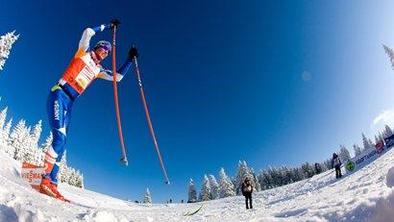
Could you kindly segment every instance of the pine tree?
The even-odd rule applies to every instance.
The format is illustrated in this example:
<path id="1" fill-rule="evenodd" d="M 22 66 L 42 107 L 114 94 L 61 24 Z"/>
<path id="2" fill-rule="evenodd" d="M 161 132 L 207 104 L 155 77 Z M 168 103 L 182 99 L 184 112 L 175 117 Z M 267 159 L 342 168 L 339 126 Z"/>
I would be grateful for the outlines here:
<path id="1" fill-rule="evenodd" d="M 309 178 L 313 176 L 314 174 L 314 170 L 312 165 L 307 162 L 303 163 L 305 164 L 302 164 L 301 168 L 303 172 L 307 179 L 308 178 Z"/>
<path id="2" fill-rule="evenodd" d="M 4 127 L 4 125 L 6 121 L 6 117 L 8 108 L 7 107 L 3 109 L 0 113 L 0 133 Z"/>
<path id="3" fill-rule="evenodd" d="M 257 177 L 255 173 L 254 174 L 254 169 L 252 168 L 250 168 L 250 173 L 251 171 L 252 177 L 250 179 L 252 182 L 254 190 L 258 192 L 261 191 L 261 186 Z"/>
<path id="4" fill-rule="evenodd" d="M 41 153 L 38 160 L 38 164 L 42 164 L 44 162 L 45 154 L 52 145 L 53 137 L 52 132 L 50 132 L 48 137 L 47 137 L 45 141 L 41 146 Z"/>
<path id="5" fill-rule="evenodd" d="M 202 186 L 199 198 L 200 201 L 205 201 L 212 200 L 211 190 L 208 177 L 206 176 L 208 175 L 204 175 L 203 183 Z"/>
<path id="6" fill-rule="evenodd" d="M 223 168 L 221 168 L 219 172 L 219 197 L 222 198 L 233 196 L 237 195 L 236 194 L 234 185 L 231 180 L 226 174 Z"/>
<path id="7" fill-rule="evenodd" d="M 250 168 L 247 165 L 246 161 L 239 161 L 238 166 L 237 174 L 236 176 L 235 183 L 236 191 L 237 195 L 240 195 L 242 193 L 241 190 L 241 186 L 243 182 L 247 177 L 251 180 L 252 184 L 252 185 L 255 189 L 256 186 L 253 179 L 253 175 Z"/>
<path id="8" fill-rule="evenodd" d="M 6 150 L 4 151 L 11 157 L 13 157 L 14 151 L 14 147 L 11 146 L 10 137 L 10 133 L 12 125 L 12 117 L 7 123 L 3 130 L 2 135 L 3 133 L 2 137 L 4 140 Z"/>
<path id="9" fill-rule="evenodd" d="M 31 146 L 35 149 L 38 149 L 38 143 L 41 135 L 42 129 L 42 120 L 39 120 L 37 124 L 34 127 L 32 131 L 31 138 L 31 142 L 32 142 Z"/>
<path id="10" fill-rule="evenodd" d="M 76 170 L 75 173 L 75 179 L 74 186 L 77 187 L 82 188 L 84 187 L 83 183 L 82 176 L 79 170 Z"/>
<path id="11" fill-rule="evenodd" d="M 368 139 L 369 142 L 371 146 L 371 148 L 374 148 L 374 144 L 371 139 Z"/>
<path id="12" fill-rule="evenodd" d="M 258 175 L 259 182 L 261 185 L 262 190 L 266 190 L 271 188 L 272 186 L 271 187 L 272 181 L 272 177 L 271 179 L 270 175 L 267 170 L 261 170 L 259 174 Z"/>
<path id="13" fill-rule="evenodd" d="M 52 132 L 50 132 L 44 143 L 41 145 L 43 152 L 44 152 L 48 151 L 49 147 L 51 147 L 52 146 L 53 136 Z"/>
<path id="14" fill-rule="evenodd" d="M 215 175 L 209 175 L 209 183 L 211 190 L 211 195 L 212 199 L 218 199 L 219 197 L 219 184 L 217 182 L 215 177 L 213 176 Z"/>
<path id="15" fill-rule="evenodd" d="M 364 133 L 362 133 L 363 149 L 362 151 L 366 150 L 372 147 L 373 146 L 369 139 L 366 137 Z"/>
<path id="16" fill-rule="evenodd" d="M 14 43 L 19 37 L 19 35 L 15 35 L 15 31 L 8 33 L 0 37 L 0 70 L 2 70 L 4 66 L 6 59 L 8 59 L 12 46 Z"/>
<path id="17" fill-rule="evenodd" d="M 11 146 L 15 147 L 14 148 L 14 151 L 13 158 L 17 160 L 22 161 L 23 158 L 25 153 L 26 148 L 26 144 L 28 141 L 28 136 L 29 134 L 27 126 L 26 128 L 25 120 L 21 119 L 18 123 L 14 128 L 12 131 L 10 135 Z"/>
<path id="18" fill-rule="evenodd" d="M 392 49 L 387 46 L 383 44 L 383 47 L 390 60 L 391 65 L 394 70 L 394 53 Z"/>
<path id="19" fill-rule="evenodd" d="M 383 133 L 383 137 L 386 138 L 394 134 L 393 133 L 393 132 L 391 128 L 386 124 L 385 127 L 385 129 Z"/>
<path id="20" fill-rule="evenodd" d="M 65 151 L 59 164 L 59 177 L 61 182 L 65 182 L 69 181 L 70 178 L 69 171 L 67 164 L 67 151 Z"/>
<path id="21" fill-rule="evenodd" d="M 280 170 L 281 176 L 281 185 L 285 185 L 289 184 L 293 182 L 292 173 L 290 169 L 288 167 L 284 166 L 283 167 L 282 166 Z"/>
<path id="22" fill-rule="evenodd" d="M 328 170 L 333 169 L 331 158 L 328 159 L 324 161 L 324 165 L 327 169 Z"/>
<path id="23" fill-rule="evenodd" d="M 42 130 L 42 121 L 40 120 L 33 128 L 33 130 L 27 130 L 30 132 L 28 136 L 27 146 L 24 155 L 23 161 L 29 162 L 35 164 L 40 164 L 40 160 L 42 155 L 42 150 L 39 149 L 38 143 Z"/>
<path id="24" fill-rule="evenodd" d="M 147 204 L 151 204 L 152 202 L 151 195 L 149 189 L 150 188 L 147 188 L 144 196 L 143 203 Z"/>
<path id="25" fill-rule="evenodd" d="M 33 147 L 33 138 L 31 132 L 32 131 L 30 126 L 28 127 L 27 127 L 25 132 L 25 136 L 23 140 L 22 151 L 22 157 L 21 161 L 24 162 L 33 163 L 34 165 L 34 161 L 35 157 L 34 158 L 35 153 L 37 150 L 37 148 Z"/>
<path id="26" fill-rule="evenodd" d="M 357 145 L 355 144 L 354 143 L 353 148 L 355 155 L 356 156 L 360 155 L 362 151 L 361 152 L 361 148 Z"/>
<path id="27" fill-rule="evenodd" d="M 294 174 L 295 180 L 293 181 L 299 181 L 307 178 L 307 176 L 304 172 L 302 168 L 303 167 L 297 167 L 295 168 L 294 169 Z"/>
<path id="28" fill-rule="evenodd" d="M 8 137 L 4 131 L 4 126 L 6 121 L 7 109 L 6 107 L 5 109 L 3 109 L 0 113 L 0 146 L 1 144 L 4 148 L 7 144 L 7 142 L 6 140 Z"/>
<path id="29" fill-rule="evenodd" d="M 83 174 L 78 171 L 79 177 L 79 178 L 78 182 L 77 187 L 79 187 L 83 189 L 84 189 L 84 178 Z"/>
<path id="30" fill-rule="evenodd" d="M 192 203 L 197 202 L 197 194 L 193 179 L 190 179 L 188 193 L 188 203 Z"/>
<path id="31" fill-rule="evenodd" d="M 350 153 L 344 145 L 341 145 L 340 148 L 340 150 L 338 155 L 340 159 L 343 163 L 346 163 L 351 157 L 350 158 Z"/>
<path id="32" fill-rule="evenodd" d="M 69 177 L 68 184 L 75 186 L 77 183 L 77 173 L 75 169 L 71 167 L 69 169 L 69 175 L 68 173 Z"/>

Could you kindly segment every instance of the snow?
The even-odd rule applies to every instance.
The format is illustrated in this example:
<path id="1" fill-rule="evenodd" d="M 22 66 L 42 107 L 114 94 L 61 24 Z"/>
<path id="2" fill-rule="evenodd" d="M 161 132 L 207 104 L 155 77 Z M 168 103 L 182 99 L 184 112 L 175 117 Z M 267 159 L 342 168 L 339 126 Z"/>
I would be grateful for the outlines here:
<path id="1" fill-rule="evenodd" d="M 328 171 L 305 180 L 285 186 L 260 192 L 254 194 L 253 210 L 245 210 L 243 196 L 230 197 L 201 203 L 181 204 L 138 204 L 118 199 L 85 189 L 81 189 L 64 184 L 60 184 L 59 189 L 73 203 L 66 203 L 40 194 L 34 190 L 20 178 L 20 172 L 21 164 L 10 158 L 0 150 L 0 221 L 12 222 L 17 221 L 37 222 L 48 221 L 89 221 L 93 222 L 162 221 L 249 221 L 257 222 L 270 221 L 366 221 L 394 221 L 394 148 L 381 155 L 381 157 L 370 163 L 363 168 L 336 181 L 333 171 Z M 183 216 L 188 212 L 192 212 L 199 208 L 203 204 L 202 210 L 192 216 Z"/>

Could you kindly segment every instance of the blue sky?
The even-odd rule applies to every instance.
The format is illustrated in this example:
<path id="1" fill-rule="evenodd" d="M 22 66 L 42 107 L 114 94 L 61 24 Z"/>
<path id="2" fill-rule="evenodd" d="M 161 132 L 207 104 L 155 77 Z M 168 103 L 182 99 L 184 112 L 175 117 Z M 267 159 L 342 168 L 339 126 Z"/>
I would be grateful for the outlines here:
<path id="1" fill-rule="evenodd" d="M 394 47 L 393 9 L 394 3 L 389 1 L 329 1 L 186 1 L 113 1 L 66 1 L 54 4 L 50 1 L 1 1 L 0 34 L 15 30 L 21 38 L 15 43 L 4 70 L 0 72 L 0 107 L 9 106 L 9 115 L 16 119 L 24 118 L 31 126 L 42 118 L 44 126 L 43 139 L 48 135 L 46 100 L 50 87 L 57 82 L 74 53 L 83 30 L 117 18 L 122 22 L 118 34 L 118 65 L 123 61 L 131 43 L 135 42 L 140 50 L 140 66 L 153 122 L 172 185 L 165 185 L 147 126 L 134 73 L 130 71 L 119 85 L 121 111 L 126 145 L 129 151 L 130 166 L 126 168 L 119 164 L 120 150 L 116 126 L 111 82 L 96 81 L 74 105 L 67 145 L 69 165 L 83 171 L 86 188 L 125 199 L 141 200 L 146 187 L 150 188 L 154 202 L 164 202 L 170 198 L 179 201 L 187 198 L 187 186 L 190 177 L 199 185 L 204 174 L 218 174 L 220 167 L 224 167 L 228 174 L 234 175 L 238 160 L 246 160 L 256 171 L 269 165 L 278 166 L 283 165 L 296 166 L 305 161 L 315 162 L 325 159 L 342 144 L 350 148 L 353 143 L 361 144 L 361 131 L 372 137 L 383 122 L 394 123 L 394 75 L 381 44 Z M 95 35 L 91 44 L 102 39 L 111 39 L 109 31 Z M 103 64 L 110 68 L 110 59 Z"/>

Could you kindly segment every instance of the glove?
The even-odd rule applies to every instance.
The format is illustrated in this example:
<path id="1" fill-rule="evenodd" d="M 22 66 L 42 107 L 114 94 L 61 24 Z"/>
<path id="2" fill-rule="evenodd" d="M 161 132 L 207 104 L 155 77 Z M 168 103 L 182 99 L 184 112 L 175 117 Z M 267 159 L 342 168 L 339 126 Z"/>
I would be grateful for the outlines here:
<path id="1" fill-rule="evenodd" d="M 135 58 L 138 58 L 139 54 L 137 48 L 133 45 L 130 49 L 128 53 L 129 60 L 130 58 L 131 60 Z"/>
<path id="2" fill-rule="evenodd" d="M 110 24 L 110 28 L 118 27 L 121 23 L 120 22 L 118 19 L 115 19 L 111 20 Z"/>

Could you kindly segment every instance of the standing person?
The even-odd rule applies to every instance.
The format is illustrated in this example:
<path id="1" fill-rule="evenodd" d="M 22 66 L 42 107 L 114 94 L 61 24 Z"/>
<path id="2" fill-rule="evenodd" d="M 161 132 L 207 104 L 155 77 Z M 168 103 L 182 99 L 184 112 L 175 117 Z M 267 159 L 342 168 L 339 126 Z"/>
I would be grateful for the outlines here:
<path id="1" fill-rule="evenodd" d="M 342 177 L 341 170 L 341 164 L 342 164 L 340 159 L 338 155 L 335 153 L 333 153 L 332 162 L 332 167 L 335 168 L 336 176 L 337 179 Z"/>
<path id="2" fill-rule="evenodd" d="M 249 178 L 247 177 L 242 184 L 241 189 L 243 196 L 245 196 L 245 199 L 246 209 L 251 209 L 253 208 L 252 203 L 252 198 L 253 186 Z"/>
<path id="3" fill-rule="evenodd" d="M 113 81 L 113 73 L 109 70 L 104 69 L 100 63 L 111 53 L 112 47 L 110 42 L 102 40 L 98 42 L 91 50 L 89 48 L 91 39 L 97 32 L 111 29 L 120 24 L 119 20 L 113 20 L 110 24 L 104 25 L 104 24 L 94 28 L 86 28 L 84 31 L 80 40 L 78 49 L 64 73 L 61 79 L 51 88 L 47 102 L 47 106 L 49 122 L 53 136 L 53 140 L 52 145 L 45 154 L 44 165 L 44 172 L 40 186 L 40 192 L 61 200 L 67 201 L 57 189 L 57 185 L 58 181 L 57 176 L 59 169 L 59 164 L 65 150 L 66 137 L 71 116 L 72 107 L 75 101 L 95 79 L 99 78 L 104 80 Z M 138 56 L 137 48 L 131 48 L 127 58 L 123 65 L 117 71 L 115 80 L 120 81 L 132 65 L 132 59 Z"/>

